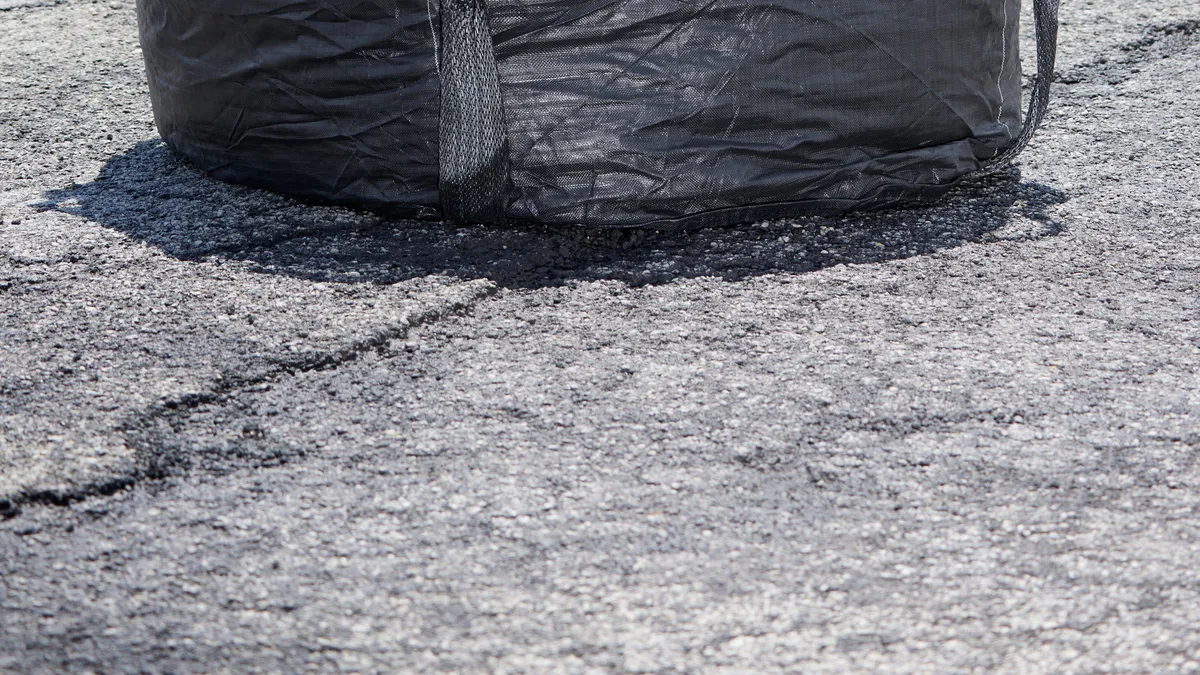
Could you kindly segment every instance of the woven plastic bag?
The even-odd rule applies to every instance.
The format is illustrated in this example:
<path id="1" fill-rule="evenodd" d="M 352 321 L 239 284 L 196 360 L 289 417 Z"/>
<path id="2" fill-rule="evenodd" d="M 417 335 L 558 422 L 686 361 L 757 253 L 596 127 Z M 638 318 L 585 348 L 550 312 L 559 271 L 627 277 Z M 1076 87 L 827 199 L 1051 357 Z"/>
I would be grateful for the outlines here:
<path id="1" fill-rule="evenodd" d="M 595 226 L 709 225 L 879 207 L 905 200 L 936 197 L 965 176 L 1002 166 L 1024 148 L 1046 112 L 1056 46 L 1058 0 L 1034 0 L 1038 40 L 1037 70 L 1024 117 L 1018 45 L 1020 0 L 775 0 L 771 1 L 589 0 L 138 0 L 140 27 L 156 120 L 164 140 L 213 176 L 315 200 L 357 205 L 397 216 L 479 222 L 524 221 Z"/>

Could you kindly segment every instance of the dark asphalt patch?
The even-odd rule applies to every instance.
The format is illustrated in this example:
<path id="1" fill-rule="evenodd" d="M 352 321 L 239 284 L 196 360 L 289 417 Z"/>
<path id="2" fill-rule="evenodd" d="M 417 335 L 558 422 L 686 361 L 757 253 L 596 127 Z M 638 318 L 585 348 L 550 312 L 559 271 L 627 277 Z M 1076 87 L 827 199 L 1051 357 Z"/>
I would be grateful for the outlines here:
<path id="1" fill-rule="evenodd" d="M 39 207 L 83 217 L 152 245 L 181 260 L 231 260 L 252 262 L 255 271 L 330 282 L 363 281 L 393 283 L 434 274 L 467 279 L 486 278 L 503 287 L 530 288 L 606 279 L 637 285 L 669 283 L 680 278 L 714 277 L 735 281 L 766 274 L 802 274 L 841 264 L 869 264 L 927 254 L 971 242 L 1054 236 L 1059 228 L 1047 211 L 1067 198 L 1052 187 L 1021 181 L 1018 170 L 967 182 L 949 197 L 936 203 L 842 217 L 772 222 L 749 226 L 676 232 L 636 229 L 602 231 L 555 227 L 452 227 L 434 223 L 388 221 L 370 214 L 335 208 L 313 208 L 276 195 L 221 184 L 205 177 L 160 143 L 151 140 L 109 160 L 95 182 L 49 193 Z M 1001 233 L 1015 218 L 1038 223 L 1039 227 Z"/>

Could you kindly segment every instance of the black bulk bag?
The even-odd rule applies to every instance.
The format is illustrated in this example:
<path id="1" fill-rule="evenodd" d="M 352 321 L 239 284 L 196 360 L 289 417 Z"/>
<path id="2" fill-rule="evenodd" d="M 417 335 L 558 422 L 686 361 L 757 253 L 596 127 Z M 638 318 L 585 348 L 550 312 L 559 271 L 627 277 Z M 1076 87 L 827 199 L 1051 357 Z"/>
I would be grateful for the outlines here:
<path id="1" fill-rule="evenodd" d="M 521 221 L 598 226 L 717 224 L 868 208 L 939 195 L 965 175 L 1003 165 L 1024 147 L 1045 113 L 1056 45 L 1058 0 L 1035 0 L 1039 67 L 1023 124 L 1018 29 L 1021 0 L 287 0 L 138 0 L 139 22 L 156 122 L 166 142 L 218 179 L 410 217 L 482 222 Z"/>

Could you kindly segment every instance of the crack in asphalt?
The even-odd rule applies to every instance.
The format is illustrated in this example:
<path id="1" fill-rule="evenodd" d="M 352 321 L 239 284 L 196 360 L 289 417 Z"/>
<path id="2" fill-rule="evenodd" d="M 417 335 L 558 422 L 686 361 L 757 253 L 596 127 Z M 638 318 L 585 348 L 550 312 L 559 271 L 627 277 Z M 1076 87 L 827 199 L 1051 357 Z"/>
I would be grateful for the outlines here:
<path id="1" fill-rule="evenodd" d="M 191 411 L 206 405 L 220 404 L 239 392 L 299 373 L 335 369 L 355 361 L 365 353 L 383 348 L 390 342 L 403 338 L 413 330 L 466 311 L 476 304 L 496 294 L 497 286 L 486 281 L 474 283 L 469 296 L 407 315 L 403 322 L 333 351 L 307 353 L 299 356 L 268 359 L 269 367 L 252 375 L 243 375 L 229 371 L 225 371 L 210 391 L 170 399 L 134 414 L 118 426 L 128 446 L 135 450 L 135 468 L 132 474 L 115 476 L 68 490 L 44 490 L 30 491 L 0 502 L 0 519 L 7 519 L 19 514 L 22 504 L 38 504 L 65 506 L 91 498 L 109 496 L 145 480 L 160 480 L 190 466 L 190 460 L 159 441 L 152 427 L 162 422 L 178 429 Z"/>
<path id="2" fill-rule="evenodd" d="M 190 458 L 172 449 L 170 445 L 161 442 L 153 427 L 160 422 L 176 430 L 186 427 L 186 418 L 190 412 L 203 406 L 223 403 L 236 393 L 292 375 L 320 370 L 332 370 L 357 360 L 364 353 L 383 348 L 392 341 L 401 339 L 413 330 L 466 311 L 479 302 L 498 293 L 496 285 L 482 282 L 471 297 L 456 301 L 448 306 L 433 308 L 410 317 L 404 323 L 333 352 L 309 355 L 296 359 L 283 359 L 276 361 L 276 367 L 260 375 L 248 377 L 227 374 L 210 393 L 169 401 L 141 413 L 124 425 L 124 432 L 128 444 L 136 450 L 142 477 L 157 480 L 168 477 L 191 466 Z"/>

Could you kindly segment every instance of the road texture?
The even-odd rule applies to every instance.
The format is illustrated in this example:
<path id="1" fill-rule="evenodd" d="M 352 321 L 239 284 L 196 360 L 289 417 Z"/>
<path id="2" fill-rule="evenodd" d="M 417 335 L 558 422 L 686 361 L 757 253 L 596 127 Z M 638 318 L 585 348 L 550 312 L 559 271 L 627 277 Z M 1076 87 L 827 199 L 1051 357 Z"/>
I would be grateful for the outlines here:
<path id="1" fill-rule="evenodd" d="M 404 672 L 647 673 L 841 672 L 1200 673 L 1200 172 L 1200 11 L 1192 0 L 1067 2 L 1054 110 L 1018 169 L 923 208 L 683 233 L 481 228 L 390 222 L 348 210 L 312 206 L 207 179 L 155 141 L 130 2 L 0 0 L 0 673 Z"/>

